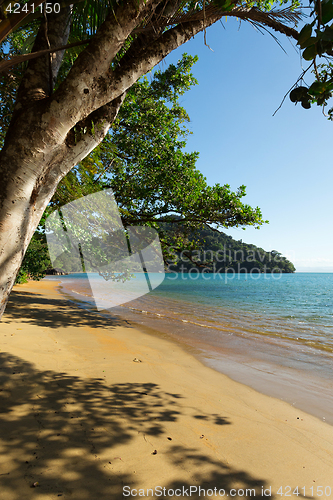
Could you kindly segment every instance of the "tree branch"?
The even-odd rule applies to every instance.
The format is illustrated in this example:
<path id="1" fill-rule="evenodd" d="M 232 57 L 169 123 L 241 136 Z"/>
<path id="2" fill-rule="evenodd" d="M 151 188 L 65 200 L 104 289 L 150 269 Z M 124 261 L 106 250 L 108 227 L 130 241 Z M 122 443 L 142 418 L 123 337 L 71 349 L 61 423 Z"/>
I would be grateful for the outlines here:
<path id="1" fill-rule="evenodd" d="M 37 52 L 41 50 L 48 50 L 45 54 L 35 59 L 30 60 L 18 90 L 16 103 L 13 115 L 15 118 L 16 113 L 30 105 L 34 101 L 42 99 L 48 96 L 52 93 L 53 88 L 64 54 L 64 50 L 51 53 L 49 48 L 62 46 L 66 44 L 68 39 L 70 29 L 71 7 L 65 7 L 59 14 L 53 13 L 48 15 L 47 19 L 43 19 L 40 26 L 32 51 Z M 49 66 L 51 62 L 52 82 L 50 78 Z"/>
<path id="2" fill-rule="evenodd" d="M 151 43 L 140 48 L 137 42 L 128 51 L 120 61 L 118 67 L 114 70 L 108 69 L 105 77 L 101 76 L 94 83 L 85 100 L 81 99 L 82 106 L 81 110 L 88 109 L 97 101 L 101 106 L 112 100 L 132 86 L 138 79 L 149 71 L 172 51 L 187 41 L 201 31 L 213 24 L 225 15 L 264 24 L 275 30 L 297 39 L 298 34 L 296 30 L 290 28 L 275 20 L 273 15 L 268 13 L 264 13 L 255 8 L 249 9 L 244 9 L 236 8 L 231 11 L 225 12 L 218 9 L 212 9 L 206 13 L 205 21 L 201 19 L 185 22 L 165 32 L 156 40 Z"/>
<path id="3" fill-rule="evenodd" d="M 122 3 L 115 12 L 111 12 L 92 39 L 87 48 L 79 55 L 65 80 L 59 87 L 52 102 L 55 107 L 63 109 L 73 109 L 73 125 L 78 121 L 83 119 L 95 110 L 118 97 L 123 91 L 107 99 L 99 99 L 98 94 L 100 90 L 98 83 L 103 75 L 107 74 L 111 64 L 135 28 L 146 16 L 150 9 L 154 10 L 161 0 L 129 0 Z M 73 106 L 73 94 L 76 98 L 75 106 Z"/>
<path id="4" fill-rule="evenodd" d="M 47 196 L 49 200 L 53 195 L 59 182 L 70 170 L 87 156 L 104 138 L 109 129 L 111 123 L 115 120 L 126 94 L 123 94 L 113 101 L 95 111 L 84 120 L 76 125 L 76 130 L 72 129 L 66 138 L 65 145 L 59 150 L 55 152 L 55 157 L 49 162 L 53 166 L 41 175 L 39 180 L 36 184 L 35 194 L 40 200 Z"/>
<path id="5" fill-rule="evenodd" d="M 6 73 L 11 67 L 19 64 L 39 57 L 46 54 L 59 51 L 65 51 L 66 49 L 83 45 L 87 45 L 90 41 L 90 39 L 86 39 L 81 41 L 59 46 L 60 47 L 53 47 L 49 49 L 40 50 L 36 52 L 32 52 L 27 54 L 22 54 L 14 56 L 7 60 L 5 59 L 0 61 L 0 73 Z"/>

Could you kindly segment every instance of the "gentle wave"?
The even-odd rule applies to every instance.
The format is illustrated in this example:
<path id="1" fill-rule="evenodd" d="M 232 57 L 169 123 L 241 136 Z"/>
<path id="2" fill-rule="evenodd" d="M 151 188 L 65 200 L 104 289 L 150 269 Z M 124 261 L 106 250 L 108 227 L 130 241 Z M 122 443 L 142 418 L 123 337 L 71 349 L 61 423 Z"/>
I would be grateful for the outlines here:
<path id="1" fill-rule="evenodd" d="M 288 402 L 305 410 L 333 425 L 333 386 L 332 379 L 333 357 L 333 275 L 282 275 L 280 281 L 272 281 L 269 277 L 261 276 L 255 281 L 247 280 L 240 276 L 234 281 L 199 277 L 195 282 L 187 277 L 175 280 L 168 275 L 163 283 L 152 292 L 133 301 L 99 313 L 113 318 L 117 316 L 164 335 L 168 339 L 177 341 L 209 366 L 240 382 L 251 386 L 260 391 Z M 86 274 L 50 278 L 61 282 L 61 291 L 81 307 L 97 311 Z M 102 294 L 98 299 L 108 299 Z M 92 276 L 96 280 L 102 279 L 97 276 Z M 143 279 L 141 274 L 136 279 Z"/>
<path id="2" fill-rule="evenodd" d="M 176 279 L 167 275 L 163 283 L 152 292 L 131 302 L 122 305 L 121 309 L 148 315 L 153 315 L 166 321 L 173 321 L 219 332 L 226 332 L 239 335 L 257 335 L 269 338 L 287 340 L 295 344 L 302 345 L 327 352 L 333 352 L 333 274 L 312 274 L 300 273 L 292 275 L 282 275 L 279 280 L 269 276 L 260 276 L 252 280 L 248 277 L 240 275 L 235 279 L 213 277 L 209 279 L 205 276 L 192 280 L 186 275 Z M 63 291 L 95 304 L 86 274 L 61 277 Z M 98 275 L 92 275 L 95 281 L 102 280 Z M 107 299 L 104 291 L 98 299 Z M 143 279 L 141 274 L 136 279 Z"/>

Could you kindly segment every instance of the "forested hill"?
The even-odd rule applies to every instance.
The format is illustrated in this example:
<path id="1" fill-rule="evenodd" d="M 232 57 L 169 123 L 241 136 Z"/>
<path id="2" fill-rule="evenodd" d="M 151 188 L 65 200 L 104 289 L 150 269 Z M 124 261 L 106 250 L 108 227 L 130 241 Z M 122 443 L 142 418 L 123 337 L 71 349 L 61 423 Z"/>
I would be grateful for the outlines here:
<path id="1" fill-rule="evenodd" d="M 278 252 L 274 250 L 268 252 L 251 244 L 244 243 L 240 240 L 236 240 L 226 234 L 208 229 L 197 230 L 186 237 L 181 225 L 176 223 L 163 223 L 163 231 L 161 223 L 159 229 L 164 258 L 166 263 L 165 269 L 171 272 L 212 272 L 259 273 L 272 272 L 293 273 L 295 269 L 294 265 Z M 45 274 L 44 270 L 51 266 L 44 234 L 35 233 L 27 250 L 23 263 L 16 280 L 17 283 L 23 283 L 30 279 L 41 279 Z M 73 262 L 71 255 L 64 252 L 58 258 L 55 266 L 68 272 L 74 272 L 75 268 L 71 269 Z M 178 250 L 175 243 L 179 243 Z"/>
<path id="2" fill-rule="evenodd" d="M 195 235 L 189 236 L 189 242 L 192 243 L 196 242 L 194 250 L 184 250 L 180 252 L 173 249 L 171 257 L 167 260 L 169 271 L 188 272 L 196 267 L 202 272 L 232 272 L 241 273 L 250 272 L 255 273 L 268 272 L 293 273 L 296 269 L 292 263 L 275 250 L 267 251 L 252 244 L 245 243 L 241 240 L 236 240 L 224 233 L 215 231 L 208 229 L 202 229 Z"/>

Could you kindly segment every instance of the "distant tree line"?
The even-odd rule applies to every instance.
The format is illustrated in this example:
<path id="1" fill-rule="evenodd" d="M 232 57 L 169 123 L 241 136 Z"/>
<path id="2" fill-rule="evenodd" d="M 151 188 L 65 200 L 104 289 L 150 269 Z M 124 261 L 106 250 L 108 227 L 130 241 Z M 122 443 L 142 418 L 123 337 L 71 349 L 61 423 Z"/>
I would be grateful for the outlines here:
<path id="1" fill-rule="evenodd" d="M 243 240 L 236 240 L 222 232 L 215 231 L 207 227 L 189 234 L 187 241 L 187 250 L 170 247 L 166 261 L 168 271 L 183 272 L 188 272 L 196 266 L 201 272 L 217 272 L 221 273 L 230 272 L 244 273 L 249 272 L 268 272 L 291 273 L 295 272 L 295 267 L 289 260 L 276 250 L 267 251 L 252 244 L 243 243 Z M 176 230 L 176 228 L 166 224 L 164 228 L 165 233 Z"/>

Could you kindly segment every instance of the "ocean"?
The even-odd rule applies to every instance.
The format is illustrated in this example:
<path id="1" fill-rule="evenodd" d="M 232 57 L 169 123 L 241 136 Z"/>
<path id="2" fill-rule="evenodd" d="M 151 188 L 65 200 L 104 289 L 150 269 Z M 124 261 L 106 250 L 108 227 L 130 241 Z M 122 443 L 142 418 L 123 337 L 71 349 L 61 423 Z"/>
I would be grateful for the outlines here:
<path id="1" fill-rule="evenodd" d="M 283 400 L 333 425 L 333 273 L 255 274 L 166 274 L 162 283 L 151 292 L 141 297 L 106 311 L 97 312 L 87 276 L 83 273 L 45 279 L 61 280 L 60 291 L 80 306 L 95 309 L 97 313 L 121 317 L 137 324 L 149 331 L 178 342 L 209 366 L 261 392 Z M 98 301 L 108 305 L 106 288 L 101 286 Z M 96 299 L 96 284 L 106 284 L 99 275 L 92 275 Z M 134 279 L 136 284 L 145 281 L 145 274 L 137 274 Z"/>

